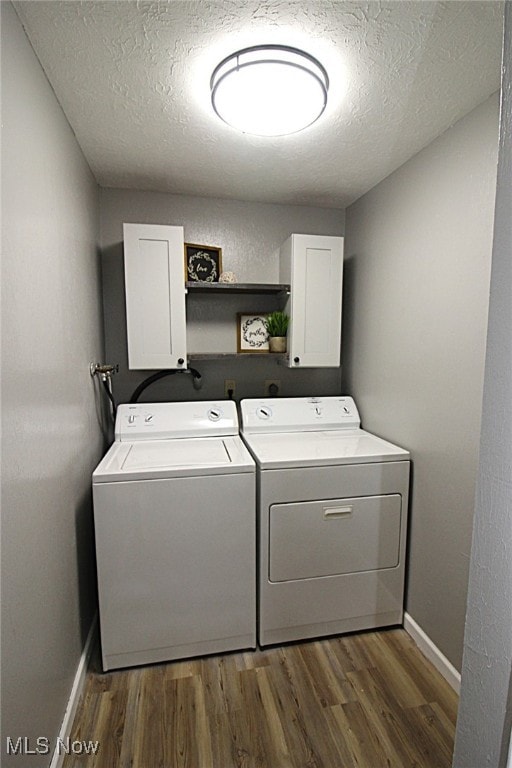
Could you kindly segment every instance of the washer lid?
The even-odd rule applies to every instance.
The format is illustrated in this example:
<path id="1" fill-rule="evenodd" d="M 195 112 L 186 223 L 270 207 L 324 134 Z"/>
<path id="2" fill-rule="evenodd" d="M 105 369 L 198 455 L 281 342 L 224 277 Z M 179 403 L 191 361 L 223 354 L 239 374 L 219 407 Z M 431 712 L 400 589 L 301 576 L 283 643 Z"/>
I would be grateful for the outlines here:
<path id="1" fill-rule="evenodd" d="M 322 466 L 404 460 L 408 460 L 410 456 L 409 452 L 361 429 L 350 430 L 307 432 L 302 433 L 244 434 L 244 439 L 259 466 L 264 469 L 271 469 L 316 466 Z"/>
<path id="2" fill-rule="evenodd" d="M 194 477 L 206 475 L 229 474 L 255 471 L 254 461 L 238 436 L 221 438 L 177 439 L 166 440 L 125 442 L 116 441 L 93 473 L 93 483 L 169 478 L 174 477 Z"/>

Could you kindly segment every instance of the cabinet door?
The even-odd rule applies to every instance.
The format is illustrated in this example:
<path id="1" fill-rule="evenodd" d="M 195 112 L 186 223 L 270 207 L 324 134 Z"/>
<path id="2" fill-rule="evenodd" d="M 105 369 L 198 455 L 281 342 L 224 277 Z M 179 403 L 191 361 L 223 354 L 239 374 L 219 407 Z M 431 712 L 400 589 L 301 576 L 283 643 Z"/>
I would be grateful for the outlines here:
<path id="1" fill-rule="evenodd" d="M 293 367 L 338 367 L 340 363 L 342 290 L 343 254 L 343 237 L 300 235 L 292 235 L 281 250 L 282 266 L 282 278 L 291 285 L 291 293 L 288 307 L 290 315 L 290 327 L 288 335 L 288 345 L 289 365 Z"/>
<path id="2" fill-rule="evenodd" d="M 124 224 L 124 257 L 129 369 L 162 369 L 185 368 L 187 364 L 186 350 L 185 286 L 184 281 L 184 235 L 182 226 Z"/>

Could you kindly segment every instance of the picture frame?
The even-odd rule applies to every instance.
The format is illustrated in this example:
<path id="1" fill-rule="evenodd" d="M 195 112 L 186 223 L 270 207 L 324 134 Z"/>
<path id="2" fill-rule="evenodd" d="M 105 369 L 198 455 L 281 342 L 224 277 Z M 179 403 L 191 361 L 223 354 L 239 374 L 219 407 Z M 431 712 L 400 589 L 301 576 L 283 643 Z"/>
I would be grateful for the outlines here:
<path id="1" fill-rule="evenodd" d="M 185 281 L 195 282 L 218 283 L 220 275 L 222 271 L 222 250 L 220 247 L 188 243 L 184 243 L 185 269 Z"/>
<path id="2" fill-rule="evenodd" d="M 269 340 L 268 333 L 265 326 L 265 319 L 269 313 L 255 312 L 246 312 L 242 313 L 237 313 L 237 353 L 269 353 Z"/>

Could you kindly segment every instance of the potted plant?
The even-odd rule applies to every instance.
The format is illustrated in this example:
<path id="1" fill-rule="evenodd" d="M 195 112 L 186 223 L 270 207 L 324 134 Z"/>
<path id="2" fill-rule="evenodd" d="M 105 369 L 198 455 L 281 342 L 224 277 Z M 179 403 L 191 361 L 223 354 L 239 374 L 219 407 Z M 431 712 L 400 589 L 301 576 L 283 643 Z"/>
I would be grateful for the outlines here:
<path id="1" fill-rule="evenodd" d="M 265 320 L 266 329 L 269 335 L 269 348 L 271 352 L 286 352 L 286 336 L 289 324 L 289 316 L 285 313 L 281 311 L 274 311 L 267 316 Z"/>

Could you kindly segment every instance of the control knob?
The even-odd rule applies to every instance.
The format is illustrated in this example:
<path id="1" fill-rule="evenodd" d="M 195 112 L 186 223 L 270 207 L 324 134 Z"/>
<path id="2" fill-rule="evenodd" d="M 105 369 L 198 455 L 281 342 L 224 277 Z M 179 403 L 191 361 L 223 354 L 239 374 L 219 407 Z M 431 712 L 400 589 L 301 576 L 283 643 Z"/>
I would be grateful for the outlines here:
<path id="1" fill-rule="evenodd" d="M 270 407 L 268 406 L 262 406 L 258 408 L 257 407 L 256 413 L 257 417 L 263 420 L 269 419 L 272 415 L 272 411 Z"/>

